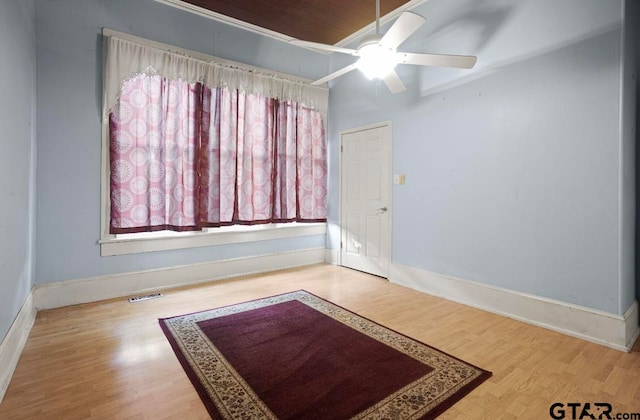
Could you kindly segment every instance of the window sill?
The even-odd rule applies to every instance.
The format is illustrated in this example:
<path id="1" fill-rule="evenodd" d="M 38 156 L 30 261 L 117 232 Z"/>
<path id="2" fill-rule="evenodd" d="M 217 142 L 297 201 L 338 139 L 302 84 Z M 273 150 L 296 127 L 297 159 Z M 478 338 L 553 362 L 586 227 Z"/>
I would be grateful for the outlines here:
<path id="1" fill-rule="evenodd" d="M 201 247 L 235 243 L 240 243 L 316 235 L 326 234 L 326 223 L 289 223 L 287 224 L 277 224 L 246 226 L 235 226 L 212 229 L 200 232 L 168 232 L 136 235 L 136 238 L 129 235 L 118 235 L 100 240 L 101 256 L 110 256 Z"/>

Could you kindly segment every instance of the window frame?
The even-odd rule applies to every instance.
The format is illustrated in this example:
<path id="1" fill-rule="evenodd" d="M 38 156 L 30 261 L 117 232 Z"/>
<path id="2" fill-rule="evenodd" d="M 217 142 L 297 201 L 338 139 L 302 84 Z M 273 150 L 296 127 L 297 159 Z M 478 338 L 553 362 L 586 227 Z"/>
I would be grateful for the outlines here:
<path id="1" fill-rule="evenodd" d="M 288 238 L 326 234 L 326 223 L 276 223 L 246 226 L 238 225 L 215 228 L 205 228 L 201 231 L 183 232 L 162 231 L 153 233 L 111 234 L 109 230 L 111 212 L 110 195 L 110 145 L 108 111 L 103 103 L 102 115 L 101 152 L 101 222 L 99 243 L 101 250 L 101 256 L 109 256 L 200 247 Z M 174 52 L 203 60 L 214 61 L 236 67 L 310 83 L 311 80 L 236 62 L 138 37 L 103 27 L 102 32 L 103 37 L 112 35 L 148 46 Z"/>

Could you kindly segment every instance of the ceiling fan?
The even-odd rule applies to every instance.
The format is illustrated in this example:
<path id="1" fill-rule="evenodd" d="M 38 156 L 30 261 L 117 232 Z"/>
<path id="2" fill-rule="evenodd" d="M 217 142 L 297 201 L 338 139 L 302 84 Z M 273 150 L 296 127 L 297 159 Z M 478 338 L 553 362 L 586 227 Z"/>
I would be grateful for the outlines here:
<path id="1" fill-rule="evenodd" d="M 477 57 L 473 56 L 411 53 L 398 52 L 396 48 L 427 21 L 424 17 L 409 11 L 404 11 L 384 35 L 379 33 L 380 20 L 380 0 L 376 0 L 376 33 L 363 38 L 356 49 L 345 48 L 319 43 L 294 39 L 288 42 L 294 45 L 332 52 L 344 53 L 359 57 L 358 61 L 313 82 L 312 85 L 320 85 L 358 68 L 370 79 L 382 79 L 392 93 L 399 93 L 406 89 L 395 70 L 396 64 L 408 64 L 424 66 L 436 66 L 469 69 L 475 65 Z"/>

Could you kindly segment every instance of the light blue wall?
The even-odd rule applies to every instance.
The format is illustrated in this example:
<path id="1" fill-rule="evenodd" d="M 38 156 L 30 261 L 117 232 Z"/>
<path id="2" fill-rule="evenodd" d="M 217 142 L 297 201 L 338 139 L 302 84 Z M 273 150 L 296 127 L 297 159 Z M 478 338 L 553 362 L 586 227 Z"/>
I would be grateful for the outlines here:
<path id="1" fill-rule="evenodd" d="M 625 231 L 633 232 L 633 199 L 622 198 L 631 180 L 623 178 L 629 159 L 622 160 L 621 112 L 622 0 L 429 0 L 414 11 L 426 17 L 428 22 L 399 49 L 408 51 L 478 55 L 479 59 L 474 71 L 401 66 L 397 69 L 408 91 L 391 96 L 385 88 L 367 80 L 356 70 L 332 83 L 330 98 L 331 222 L 338 221 L 338 144 L 340 131 L 381 121 L 393 121 L 393 172 L 406 174 L 406 184 L 393 188 L 393 262 L 408 266 L 619 314 L 623 313 L 633 301 L 633 262 L 625 259 L 632 246 Z M 332 71 L 351 62 L 333 54 Z M 332 233 L 328 244 L 336 249 L 338 239 Z"/>
<path id="2" fill-rule="evenodd" d="M 37 219 L 38 224 L 36 281 L 40 283 L 255 255 L 306 248 L 326 246 L 323 235 L 291 239 L 114 257 L 100 257 L 97 241 L 100 235 L 101 79 L 101 28 L 106 27 L 161 42 L 253 65 L 311 78 L 323 75 L 327 68 L 327 57 L 185 12 L 152 0 L 94 0 L 68 1 L 40 0 L 36 3 L 38 76 L 38 196 Z"/>
<path id="3" fill-rule="evenodd" d="M 635 293 L 636 299 L 640 301 L 640 269 L 637 268 L 640 266 L 640 252 L 637 251 L 640 249 L 640 205 L 638 205 L 637 198 L 640 191 L 640 166 L 637 164 L 640 159 L 640 147 L 637 146 L 640 141 L 640 84 L 638 80 L 640 73 L 640 2 L 631 0 L 626 0 L 627 12 L 627 22 L 637 22 L 628 26 L 632 29 L 630 34 L 627 38 L 634 50 L 635 78 L 636 117 L 635 124 L 635 160 L 636 164 L 635 171 L 635 182 L 636 212 L 635 219 L 636 223 L 635 230 L 635 244 L 634 253 L 636 286 Z"/>
<path id="4" fill-rule="evenodd" d="M 35 116 L 35 74 L 36 64 L 34 2 L 21 0 L 0 0 L 0 197 L 0 342 L 2 341 L 23 304 L 32 286 L 34 255 L 34 231 L 33 226 L 34 204 L 35 136 L 33 124 Z"/>
<path id="5" fill-rule="evenodd" d="M 637 87 L 638 65 L 637 49 L 640 36 L 640 3 L 636 0 L 624 0 L 623 14 L 624 18 L 624 51 L 622 77 L 622 93 L 621 150 L 621 225 L 626 228 L 621 229 L 620 248 L 621 252 L 620 265 L 620 309 L 621 313 L 631 306 L 636 297 L 635 266 L 636 198 L 636 153 L 637 131 Z"/>
<path id="6" fill-rule="evenodd" d="M 636 182 L 628 177 L 635 167 L 626 154 L 632 145 L 623 134 L 631 126 L 621 117 L 628 106 L 621 93 L 625 79 L 622 65 L 624 0 L 430 0 L 415 10 L 429 21 L 401 47 L 406 50 L 479 55 L 478 66 L 472 71 L 404 66 L 398 70 L 409 91 L 394 96 L 354 71 L 332 83 L 329 123 L 330 153 L 330 220 L 338 220 L 338 143 L 340 131 L 380 121 L 392 120 L 394 172 L 407 174 L 407 185 L 393 187 L 393 262 L 615 313 L 623 313 L 633 300 L 633 272 L 630 242 L 635 199 L 626 195 Z M 100 149 L 101 59 L 99 30 L 105 27 L 242 62 L 312 78 L 326 74 L 328 60 L 333 70 L 353 61 L 349 56 L 316 54 L 192 15 L 151 0 L 69 1 L 43 0 L 36 2 L 38 71 L 38 133 L 37 282 L 47 282 L 325 245 L 322 237 L 103 258 L 99 256 Z M 337 247 L 336 229 L 329 236 L 329 246 Z"/>

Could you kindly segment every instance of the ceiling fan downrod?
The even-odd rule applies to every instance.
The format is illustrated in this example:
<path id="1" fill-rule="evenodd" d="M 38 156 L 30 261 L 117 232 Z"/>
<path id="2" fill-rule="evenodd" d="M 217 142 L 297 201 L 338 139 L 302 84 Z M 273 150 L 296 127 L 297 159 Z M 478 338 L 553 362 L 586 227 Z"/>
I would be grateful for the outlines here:
<path id="1" fill-rule="evenodd" d="M 376 0 L 376 34 L 380 34 L 380 0 Z"/>

